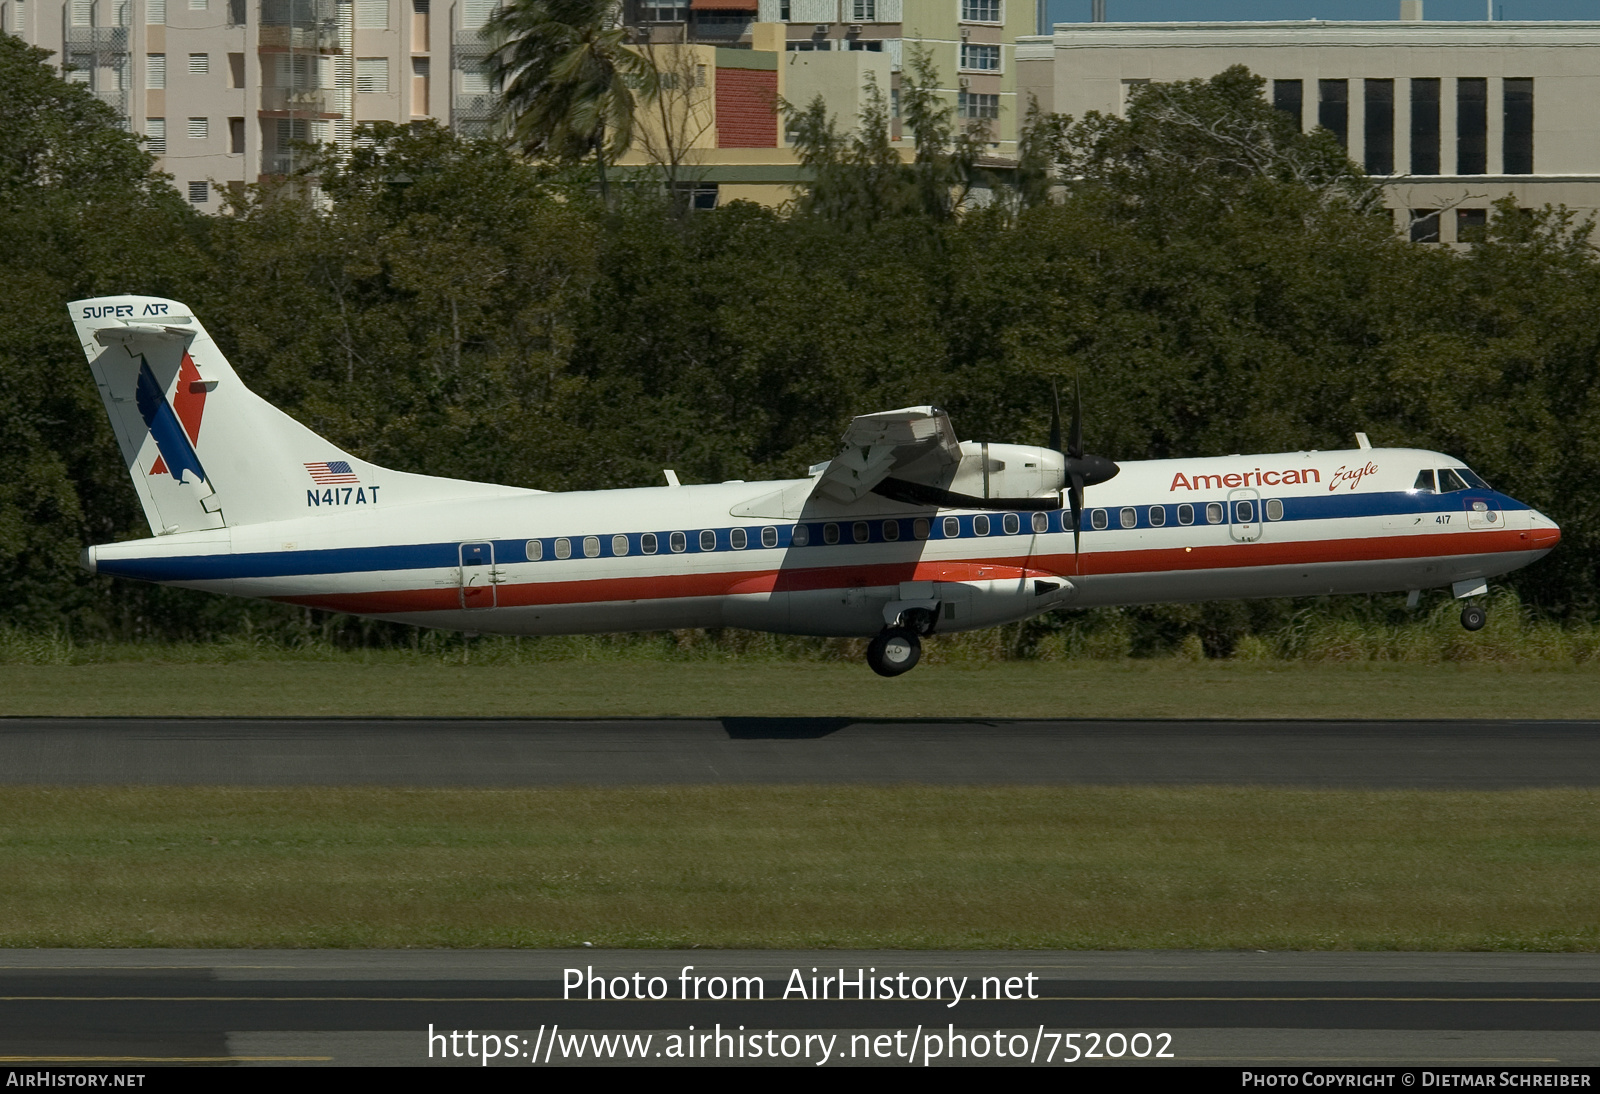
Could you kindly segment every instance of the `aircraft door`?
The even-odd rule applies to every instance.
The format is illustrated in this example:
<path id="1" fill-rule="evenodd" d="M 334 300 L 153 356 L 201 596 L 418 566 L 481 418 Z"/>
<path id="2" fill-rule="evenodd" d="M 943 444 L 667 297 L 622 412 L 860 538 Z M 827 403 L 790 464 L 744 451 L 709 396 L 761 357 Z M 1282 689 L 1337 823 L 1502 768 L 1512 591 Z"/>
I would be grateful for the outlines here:
<path id="1" fill-rule="evenodd" d="M 1231 539 L 1240 542 L 1255 542 L 1261 538 L 1263 531 L 1263 522 L 1262 504 L 1257 491 L 1248 489 L 1236 489 L 1229 492 L 1228 507 L 1228 522 Z"/>
<path id="2" fill-rule="evenodd" d="M 463 609 L 471 610 L 492 608 L 496 605 L 497 595 L 496 587 L 500 575 L 494 565 L 493 544 L 488 542 L 462 543 L 459 548 L 460 567 L 459 571 L 460 601 Z"/>
<path id="3" fill-rule="evenodd" d="M 1493 530 L 1505 527 L 1504 515 L 1497 501 L 1493 498 L 1469 497 L 1465 499 L 1466 516 L 1468 528 L 1474 530 Z"/>

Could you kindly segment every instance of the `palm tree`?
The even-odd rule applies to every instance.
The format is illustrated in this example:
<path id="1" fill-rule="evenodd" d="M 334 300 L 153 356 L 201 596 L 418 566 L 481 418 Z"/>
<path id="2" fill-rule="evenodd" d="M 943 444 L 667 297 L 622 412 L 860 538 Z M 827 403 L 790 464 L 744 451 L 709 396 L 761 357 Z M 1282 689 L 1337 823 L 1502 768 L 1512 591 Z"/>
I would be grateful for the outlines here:
<path id="1" fill-rule="evenodd" d="M 616 23 L 614 0 L 508 0 L 486 23 L 482 33 L 492 48 L 486 60 L 490 76 L 501 89 L 500 123 L 526 154 L 577 161 L 592 153 L 596 157 L 602 200 L 609 200 L 605 163 L 627 149 L 632 136 L 636 97 L 650 99 L 656 90 L 657 72 L 643 56 L 625 47 L 626 29 Z"/>

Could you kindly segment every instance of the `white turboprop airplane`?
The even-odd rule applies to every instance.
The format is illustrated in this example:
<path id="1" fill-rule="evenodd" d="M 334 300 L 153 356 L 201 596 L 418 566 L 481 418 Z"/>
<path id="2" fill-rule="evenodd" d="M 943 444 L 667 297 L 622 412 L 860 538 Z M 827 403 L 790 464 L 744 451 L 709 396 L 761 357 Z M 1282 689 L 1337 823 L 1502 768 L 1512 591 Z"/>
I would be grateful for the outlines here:
<path id="1" fill-rule="evenodd" d="M 939 408 L 915 407 L 854 418 L 839 454 L 801 479 L 683 486 L 669 470 L 666 487 L 554 493 L 392 471 L 340 450 L 248 390 L 189 308 L 172 300 L 122 295 L 74 302 L 70 312 L 154 536 L 87 548 L 82 561 L 93 572 L 441 628 L 514 634 L 550 634 L 728 626 L 795 634 L 874 637 L 866 656 L 875 672 L 893 677 L 916 665 L 923 635 L 995 626 L 1063 607 L 1410 590 L 1449 586 L 1458 599 L 1485 594 L 1486 580 L 1541 559 L 1561 538 L 1553 520 L 1490 487 L 1451 456 L 1414 449 L 1358 449 L 1123 463 L 1083 454 L 1079 414 L 1063 453 L 1058 413 L 1048 448 L 960 441 Z M 1485 610 L 1469 599 L 1461 620 L 1470 631 L 1484 626 Z"/>

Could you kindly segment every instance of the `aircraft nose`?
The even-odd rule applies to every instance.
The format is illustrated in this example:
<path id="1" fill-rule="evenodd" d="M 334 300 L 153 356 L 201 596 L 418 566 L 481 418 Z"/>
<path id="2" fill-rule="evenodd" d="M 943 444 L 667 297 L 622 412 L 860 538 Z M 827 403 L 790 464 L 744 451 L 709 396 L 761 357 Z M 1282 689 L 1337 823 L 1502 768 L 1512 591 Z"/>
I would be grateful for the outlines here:
<path id="1" fill-rule="evenodd" d="M 1530 529 L 1522 535 L 1529 541 L 1532 549 L 1549 550 L 1555 547 L 1561 539 L 1561 531 L 1558 525 L 1548 517 L 1536 510 L 1531 513 Z"/>
<path id="2" fill-rule="evenodd" d="M 97 569 L 96 547 L 90 546 L 83 549 L 79 559 L 81 567 L 92 574 L 96 573 Z"/>

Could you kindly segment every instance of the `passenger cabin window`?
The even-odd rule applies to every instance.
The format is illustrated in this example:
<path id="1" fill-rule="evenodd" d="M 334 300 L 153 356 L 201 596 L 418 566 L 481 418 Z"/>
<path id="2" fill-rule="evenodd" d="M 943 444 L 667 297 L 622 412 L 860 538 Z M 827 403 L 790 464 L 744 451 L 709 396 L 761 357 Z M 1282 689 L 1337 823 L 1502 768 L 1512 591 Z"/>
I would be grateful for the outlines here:
<path id="1" fill-rule="evenodd" d="M 565 538 L 559 538 L 555 540 L 554 549 L 556 558 L 561 560 L 568 559 L 571 554 L 571 544 L 569 539 Z"/>
<path id="2" fill-rule="evenodd" d="M 794 547 L 804 547 L 809 544 L 810 536 L 809 527 L 804 524 L 797 524 L 793 530 L 791 542 Z"/>
<path id="3" fill-rule="evenodd" d="M 670 534 L 669 539 L 670 550 L 675 553 L 683 553 L 686 549 L 687 544 L 686 533 L 679 531 L 675 531 Z"/>
<path id="4" fill-rule="evenodd" d="M 1439 469 L 1438 476 L 1439 492 L 1444 493 L 1468 489 L 1468 485 L 1454 469 Z"/>
<path id="5" fill-rule="evenodd" d="M 1268 520 L 1275 521 L 1283 519 L 1284 511 L 1284 505 L 1282 499 L 1269 499 L 1266 503 L 1266 513 Z"/>
<path id="6" fill-rule="evenodd" d="M 645 533 L 641 535 L 641 550 L 643 554 L 650 555 L 657 553 L 658 547 L 658 541 L 655 533 Z"/>
<path id="7" fill-rule="evenodd" d="M 748 545 L 748 532 L 743 528 L 735 528 L 730 531 L 730 544 L 733 549 L 738 550 L 744 550 Z"/>
<path id="8" fill-rule="evenodd" d="M 1250 501 L 1240 501 L 1235 503 L 1235 521 L 1239 523 L 1252 523 L 1256 520 L 1254 503 Z"/>
<path id="9" fill-rule="evenodd" d="M 958 518 L 954 517 L 946 517 L 943 521 L 943 534 L 945 538 L 958 538 L 960 534 L 960 522 Z"/>
<path id="10" fill-rule="evenodd" d="M 931 534 L 931 522 L 926 518 L 916 518 L 913 522 L 913 535 L 916 540 L 925 540 L 929 538 Z"/>
<path id="11" fill-rule="evenodd" d="M 526 545 L 526 555 L 529 561 L 539 561 L 543 556 L 543 548 L 542 541 L 538 540 L 529 540 Z"/>
<path id="12" fill-rule="evenodd" d="M 761 532 L 761 542 L 763 547 L 770 548 L 776 547 L 778 543 L 778 533 L 776 527 L 764 527 Z"/>
<path id="13" fill-rule="evenodd" d="M 1178 521 L 1180 525 L 1188 526 L 1194 523 L 1195 514 L 1193 505 L 1188 503 L 1182 503 L 1177 508 Z"/>
<path id="14" fill-rule="evenodd" d="M 585 557 L 592 558 L 598 557 L 600 553 L 600 543 L 598 537 L 588 536 L 583 539 L 583 553 Z"/>
<path id="15" fill-rule="evenodd" d="M 1157 505 L 1149 507 L 1149 524 L 1153 527 L 1163 527 L 1166 523 L 1166 514 L 1164 506 Z"/>
<path id="16" fill-rule="evenodd" d="M 883 539 L 886 541 L 897 541 L 900 537 L 900 526 L 898 520 L 887 520 L 883 522 Z"/>
<path id="17" fill-rule="evenodd" d="M 1096 509 L 1091 511 L 1091 527 L 1096 530 L 1105 530 L 1109 525 L 1108 515 L 1106 511 L 1101 509 Z"/>
<path id="18" fill-rule="evenodd" d="M 1208 524 L 1220 524 L 1223 520 L 1224 513 L 1222 504 L 1218 502 L 1206 503 L 1206 519 Z"/>
<path id="19" fill-rule="evenodd" d="M 1133 507 L 1122 507 L 1119 514 L 1119 519 L 1121 527 L 1125 529 L 1135 528 L 1137 525 L 1137 510 Z"/>
<path id="20" fill-rule="evenodd" d="M 1014 513 L 1006 513 L 1002 519 L 1002 523 L 1005 534 L 1018 534 L 1020 531 L 1020 519 L 1018 515 Z"/>
<path id="21" fill-rule="evenodd" d="M 828 523 L 824 525 L 823 534 L 824 542 L 829 545 L 838 544 L 840 537 L 840 532 L 838 524 L 834 523 Z"/>
<path id="22" fill-rule="evenodd" d="M 1049 519 L 1047 514 L 1040 511 L 1036 511 L 1032 514 L 1031 521 L 1031 525 L 1033 533 L 1044 533 L 1048 531 L 1049 525 Z"/>
<path id="23" fill-rule="evenodd" d="M 1418 475 L 1413 487 L 1413 491 L 1422 491 L 1430 493 L 1435 492 L 1435 484 L 1434 471 L 1430 469 L 1423 469 Z"/>
<path id="24" fill-rule="evenodd" d="M 617 534 L 612 537 L 612 553 L 616 556 L 624 556 L 628 555 L 630 547 L 628 537 L 623 534 Z"/>
<path id="25" fill-rule="evenodd" d="M 973 526 L 974 534 L 978 536 L 986 536 L 990 534 L 991 528 L 990 518 L 986 515 L 978 515 L 973 518 Z"/>
<path id="26" fill-rule="evenodd" d="M 867 543 L 870 539 L 870 527 L 868 522 L 862 521 L 853 522 L 852 529 L 852 534 L 853 540 L 857 543 Z"/>
<path id="27" fill-rule="evenodd" d="M 702 530 L 699 536 L 699 545 L 701 551 L 713 551 L 716 547 L 716 533 L 712 530 Z"/>

